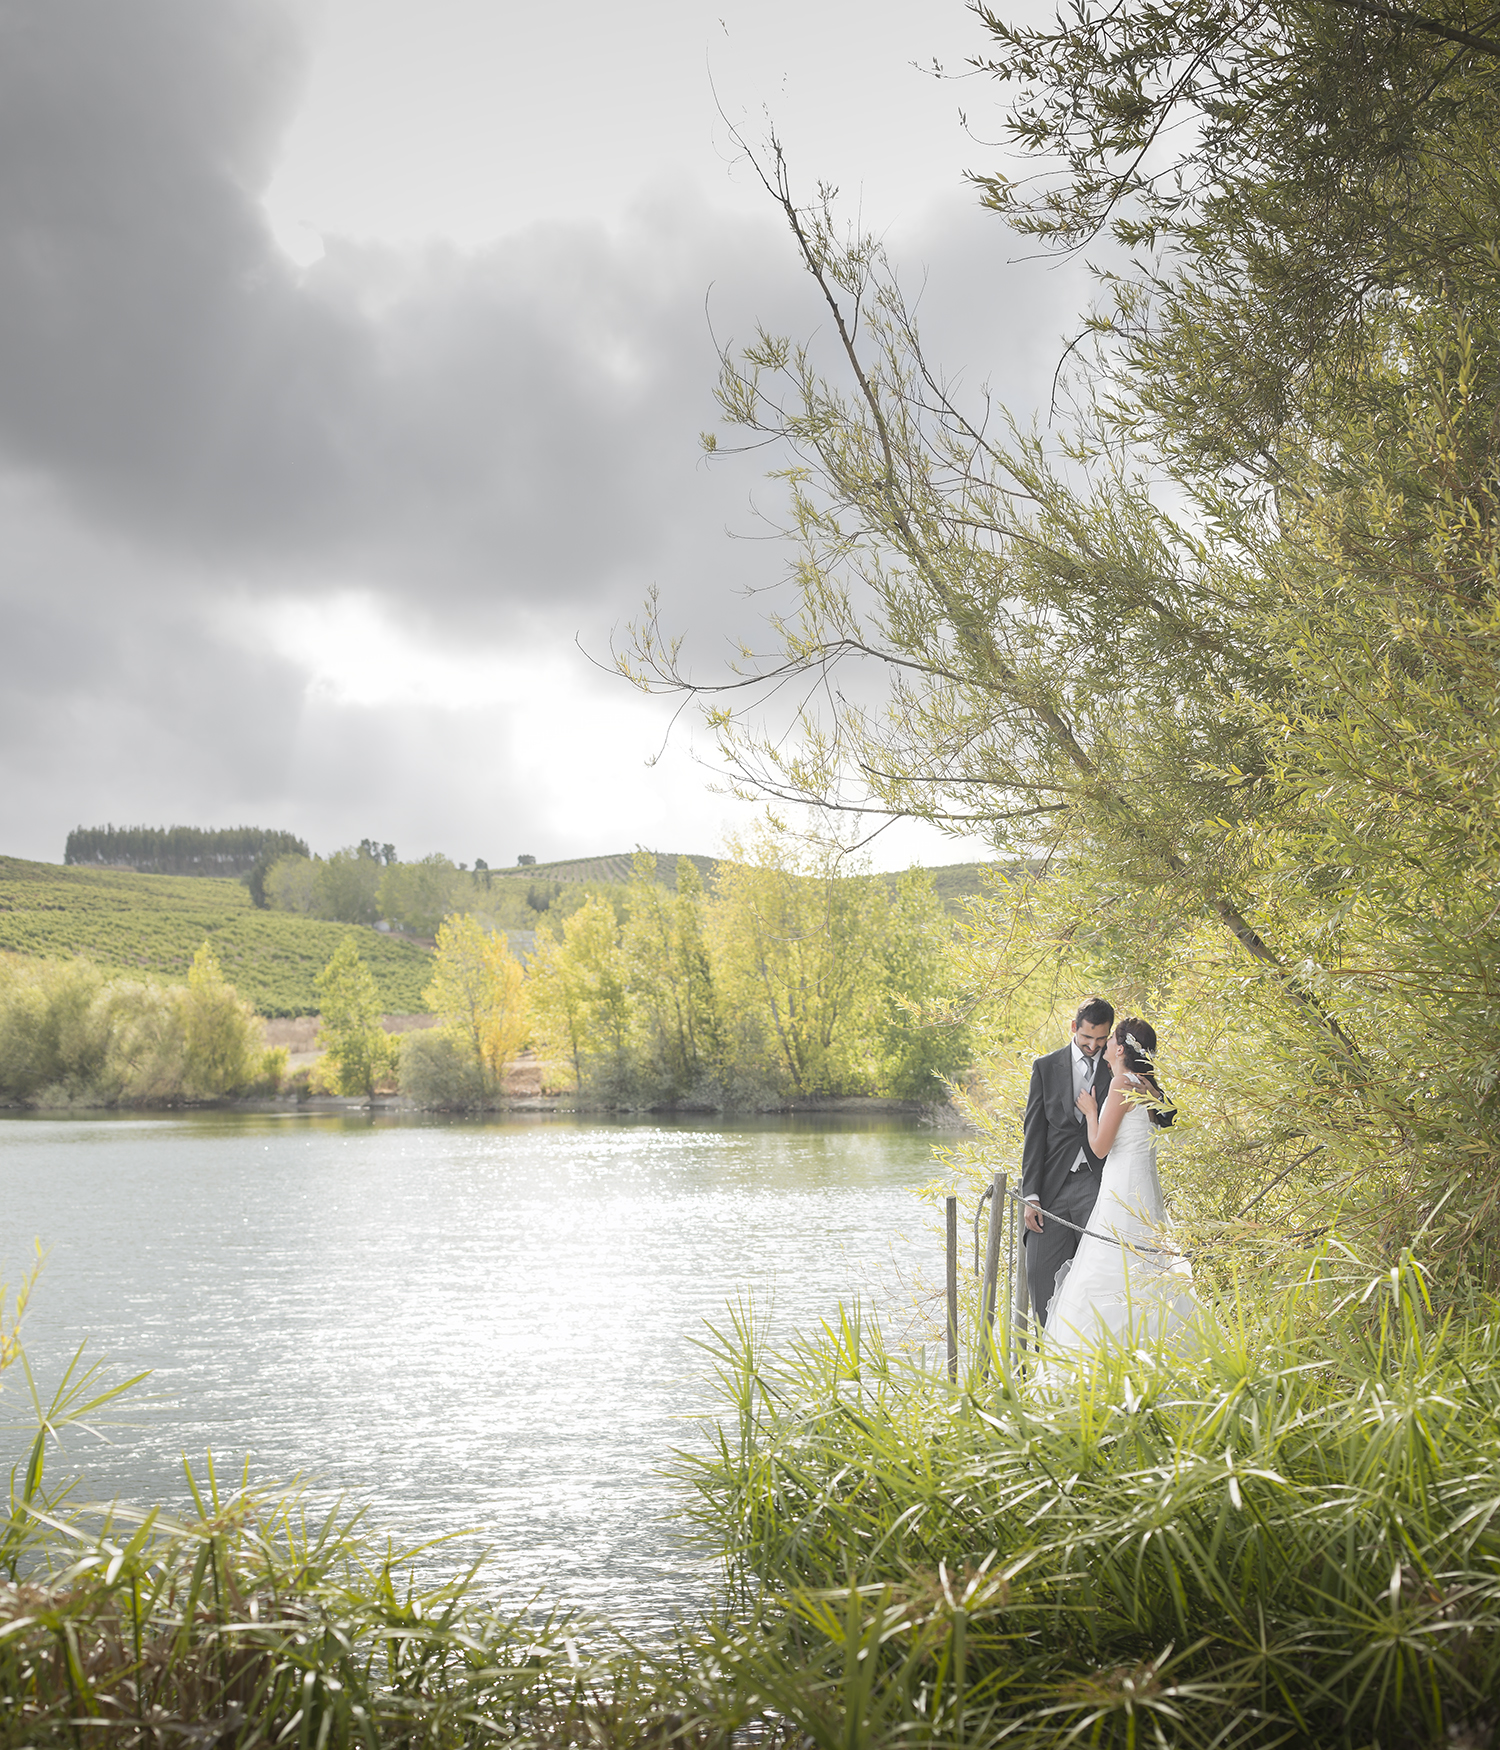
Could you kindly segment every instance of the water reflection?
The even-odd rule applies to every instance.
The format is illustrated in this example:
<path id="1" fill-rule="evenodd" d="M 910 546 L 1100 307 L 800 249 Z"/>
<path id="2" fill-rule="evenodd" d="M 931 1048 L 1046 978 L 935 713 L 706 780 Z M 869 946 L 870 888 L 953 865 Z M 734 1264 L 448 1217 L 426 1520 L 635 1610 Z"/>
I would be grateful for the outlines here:
<path id="1" fill-rule="evenodd" d="M 930 1134 L 887 1121 L 858 1127 L 787 1121 L 624 1124 L 551 1119 L 480 1123 L 340 1115 L 199 1115 L 176 1118 L 21 1118 L 0 1122 L 0 1262 L 13 1280 L 35 1235 L 52 1248 L 43 1288 L 28 1321 L 28 1352 L 48 1375 L 84 1336 L 133 1370 L 148 1366 L 172 1405 L 89 1461 L 90 1490 L 140 1499 L 180 1496 L 179 1456 L 213 1448 L 217 1460 L 265 1477 L 304 1473 L 370 1500 L 372 1522 L 416 1538 L 480 1527 L 505 1596 L 515 1603 L 538 1589 L 639 1624 L 660 1619 L 704 1590 L 705 1569 L 663 1517 L 678 1501 L 659 1468 L 711 1402 L 698 1338 L 728 1302 L 749 1294 L 781 1330 L 824 1317 L 842 1295 L 891 1296 L 893 1270 L 934 1263 L 925 1210 L 909 1194 L 932 1175 Z"/>

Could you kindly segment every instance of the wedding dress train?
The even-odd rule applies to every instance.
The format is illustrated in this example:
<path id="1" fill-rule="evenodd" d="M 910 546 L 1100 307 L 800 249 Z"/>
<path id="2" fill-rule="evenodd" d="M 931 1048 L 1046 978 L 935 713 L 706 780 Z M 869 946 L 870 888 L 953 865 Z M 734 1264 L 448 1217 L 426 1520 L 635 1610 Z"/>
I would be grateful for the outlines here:
<path id="1" fill-rule="evenodd" d="M 1133 1105 L 1123 1115 L 1115 1141 L 1104 1163 L 1098 1197 L 1075 1256 L 1059 1272 L 1045 1320 L 1045 1350 L 1050 1357 L 1097 1347 L 1106 1340 L 1126 1347 L 1181 1339 L 1196 1315 L 1188 1262 L 1171 1248 L 1157 1168 L 1154 1132 L 1147 1107 Z"/>

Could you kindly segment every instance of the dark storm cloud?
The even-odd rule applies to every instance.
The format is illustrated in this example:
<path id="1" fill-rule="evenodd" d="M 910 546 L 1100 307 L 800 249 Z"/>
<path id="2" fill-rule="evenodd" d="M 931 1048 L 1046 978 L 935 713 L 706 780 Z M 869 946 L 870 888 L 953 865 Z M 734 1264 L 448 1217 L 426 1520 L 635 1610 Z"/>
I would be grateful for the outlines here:
<path id="1" fill-rule="evenodd" d="M 219 820 L 284 793 L 292 768 L 304 684 L 295 668 L 233 639 L 187 605 L 191 591 L 172 599 L 160 562 L 67 524 L 45 493 L 12 487 L 0 493 L 0 594 L 5 630 L 5 685 L 0 691 L 0 757 L 3 761 L 0 850 L 59 861 L 68 828 L 106 820 Z"/>
<path id="2" fill-rule="evenodd" d="M 712 419 L 713 353 L 701 302 L 711 279 L 720 301 L 804 328 L 819 318 L 813 296 L 769 219 L 753 225 L 664 199 L 614 235 L 583 227 L 538 228 L 484 252 L 407 254 L 335 244 L 318 268 L 302 274 L 277 251 L 258 203 L 299 88 L 298 41 L 284 12 L 263 0 L 10 1 L 0 7 L 0 444 L 16 467 L 43 472 L 83 511 L 151 541 L 276 574 L 295 567 L 301 584 L 358 581 L 421 596 L 551 591 L 594 600 L 637 571 L 645 578 L 685 518 L 716 530 L 727 504 L 722 488 L 694 489 L 695 433 Z M 930 229 L 916 240 L 926 253 L 944 246 Z"/>
<path id="3" fill-rule="evenodd" d="M 659 209 L 613 239 L 600 228 L 541 229 L 477 255 L 435 249 L 415 257 L 336 244 L 324 264 L 304 275 L 277 251 L 258 203 L 297 84 L 296 46 L 282 14 L 263 4 L 185 0 L 54 0 L 0 7 L 0 442 L 14 466 L 43 472 L 84 512 L 158 543 L 277 573 L 290 565 L 333 584 L 354 576 L 401 592 L 416 569 L 421 593 L 556 589 L 588 597 L 654 554 L 711 401 L 712 354 L 699 300 L 715 266 L 758 279 L 756 241 L 743 227 Z"/>

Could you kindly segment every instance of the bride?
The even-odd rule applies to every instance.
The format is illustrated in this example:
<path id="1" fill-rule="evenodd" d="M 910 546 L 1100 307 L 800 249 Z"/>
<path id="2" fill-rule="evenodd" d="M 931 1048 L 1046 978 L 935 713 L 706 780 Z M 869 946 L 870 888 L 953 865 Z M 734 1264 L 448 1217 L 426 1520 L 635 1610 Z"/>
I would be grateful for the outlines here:
<path id="1" fill-rule="evenodd" d="M 1052 1355 L 1075 1352 L 1111 1339 L 1127 1346 L 1174 1337 L 1195 1316 L 1188 1265 L 1167 1238 L 1165 1209 L 1156 1166 L 1154 1126 L 1171 1120 L 1152 1065 L 1157 1045 L 1154 1029 L 1139 1017 L 1127 1017 L 1118 1024 L 1104 1052 L 1113 1077 L 1101 1111 L 1090 1088 L 1076 1102 L 1086 1120 L 1091 1151 L 1104 1158 L 1099 1194 L 1074 1258 L 1060 1270 L 1045 1321 L 1046 1350 Z"/>

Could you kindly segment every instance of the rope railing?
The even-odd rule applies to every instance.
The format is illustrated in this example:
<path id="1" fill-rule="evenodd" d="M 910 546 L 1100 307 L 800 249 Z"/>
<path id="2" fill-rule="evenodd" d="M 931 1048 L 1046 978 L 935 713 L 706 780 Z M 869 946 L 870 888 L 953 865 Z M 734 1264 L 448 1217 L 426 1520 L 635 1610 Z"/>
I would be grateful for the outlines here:
<path id="1" fill-rule="evenodd" d="M 1120 1245 L 1133 1252 L 1172 1257 L 1183 1257 L 1187 1255 L 1177 1248 L 1165 1246 L 1152 1246 L 1139 1241 L 1125 1239 L 1117 1233 L 1102 1233 L 1080 1226 L 1028 1199 L 1023 1198 L 1019 1193 L 1007 1191 L 1005 1195 L 1014 1203 L 1033 1206 L 1047 1220 L 1053 1220 L 1081 1235 Z M 993 1194 L 994 1182 L 981 1196 L 980 1207 Z M 975 1220 L 977 1232 L 978 1209 Z"/>
<path id="2" fill-rule="evenodd" d="M 982 1275 L 979 1329 L 983 1353 L 981 1374 L 988 1375 L 997 1316 L 1001 1326 L 998 1346 L 1014 1366 L 1034 1344 L 1026 1255 L 1023 1211 L 1030 1203 L 1045 1220 L 1055 1221 L 1079 1235 L 1113 1243 L 1137 1255 L 1182 1258 L 1188 1255 L 1172 1246 L 1158 1246 L 1081 1225 L 1025 1198 L 1009 1186 L 1007 1174 L 1001 1171 L 981 1193 L 972 1218 L 975 1275 Z M 948 1373 L 956 1380 L 958 1371 L 957 1235 L 958 1231 L 958 1199 L 950 1196 L 947 1201 Z M 990 1211 L 983 1269 L 980 1263 L 979 1225 L 987 1203 Z M 1006 1289 L 1003 1313 L 999 1294 L 1003 1254 Z"/>

